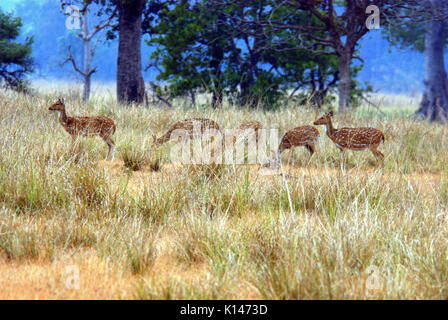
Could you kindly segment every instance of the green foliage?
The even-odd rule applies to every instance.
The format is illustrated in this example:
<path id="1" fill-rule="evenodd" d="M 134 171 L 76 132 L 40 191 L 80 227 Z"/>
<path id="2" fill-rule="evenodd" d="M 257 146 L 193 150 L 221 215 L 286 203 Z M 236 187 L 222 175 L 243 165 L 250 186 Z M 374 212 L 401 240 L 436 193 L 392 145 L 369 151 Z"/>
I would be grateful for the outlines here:
<path id="1" fill-rule="evenodd" d="M 361 81 L 353 80 L 361 70 L 362 69 L 362 65 L 360 66 L 356 66 L 356 65 L 352 67 L 351 72 L 351 77 L 352 79 L 351 84 L 350 97 L 352 105 L 353 108 L 359 107 L 362 102 L 363 98 L 364 98 L 375 91 L 372 85 L 366 82 L 365 81 L 363 85 L 359 82 Z"/>
<path id="2" fill-rule="evenodd" d="M 150 45 L 156 45 L 157 48 L 151 57 L 157 66 L 163 68 L 158 76 L 158 80 L 164 80 L 169 82 L 168 94 L 173 97 L 187 94 L 193 90 L 199 90 L 199 92 L 212 91 L 220 95 L 222 91 L 222 73 L 220 63 L 224 56 L 224 51 L 229 51 L 224 39 L 217 39 L 220 34 L 229 33 L 217 21 L 218 17 L 211 12 L 206 10 L 202 4 L 190 4 L 186 2 L 177 4 L 173 9 L 164 8 L 159 15 L 159 23 L 150 31 L 153 35 L 151 40 L 146 42 Z"/>
<path id="3" fill-rule="evenodd" d="M 383 29 L 383 33 L 384 35 L 392 45 L 396 46 L 401 49 L 405 49 L 410 48 L 417 51 L 422 52 L 424 51 L 424 36 L 426 27 L 426 23 L 432 20 L 431 13 L 426 11 L 427 9 L 424 3 L 420 3 L 410 2 L 407 6 L 397 10 L 395 19 L 391 19 L 388 22 L 388 27 Z M 445 34 L 447 35 L 443 41 L 446 46 L 448 34 L 448 25 L 445 23 Z M 446 12 L 446 6 L 441 10 Z"/>
<path id="4" fill-rule="evenodd" d="M 150 67 L 155 67 L 160 72 L 157 79 L 166 83 L 165 93 L 173 97 L 207 92 L 213 95 L 212 106 L 217 107 L 225 96 L 231 103 L 271 109 L 281 105 L 288 89 L 306 89 L 314 105 L 321 106 L 324 98 L 338 82 L 338 59 L 316 43 L 316 49 L 325 54 L 313 54 L 308 51 L 298 49 L 300 40 L 294 30 L 275 30 L 260 23 L 237 25 L 235 21 L 242 20 L 261 22 L 268 20 L 268 15 L 272 20 L 285 16 L 285 12 L 270 12 L 273 2 L 266 0 L 252 0 L 245 3 L 245 10 L 241 10 L 240 6 L 233 4 L 219 6 L 213 1 L 203 1 L 178 1 L 174 6 L 166 6 L 160 10 L 157 20 L 150 29 L 151 39 L 147 41 L 148 45 L 156 47 Z M 279 10 L 288 10 L 288 23 L 294 24 L 309 23 L 309 17 L 303 12 L 283 7 Z M 320 22 L 314 20 L 310 23 L 318 25 Z"/>
<path id="5" fill-rule="evenodd" d="M 24 80 L 24 76 L 32 71 L 33 61 L 31 57 L 31 45 L 33 41 L 32 37 L 27 37 L 23 44 L 14 41 L 19 35 L 22 24 L 20 17 L 13 17 L 12 14 L 6 14 L 0 11 L 0 82 L 3 82 L 5 86 L 21 90 L 25 88 L 26 83 Z"/>

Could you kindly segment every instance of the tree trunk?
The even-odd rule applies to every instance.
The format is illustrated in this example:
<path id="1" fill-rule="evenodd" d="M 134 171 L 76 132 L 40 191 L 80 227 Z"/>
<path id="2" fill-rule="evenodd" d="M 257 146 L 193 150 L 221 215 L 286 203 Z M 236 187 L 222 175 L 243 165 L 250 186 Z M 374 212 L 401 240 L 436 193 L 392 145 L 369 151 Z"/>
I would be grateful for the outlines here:
<path id="1" fill-rule="evenodd" d="M 211 104 L 213 109 L 214 109 L 218 108 L 222 106 L 223 97 L 222 95 L 222 91 L 217 91 L 219 90 L 215 89 L 212 94 L 212 100 Z"/>
<path id="2" fill-rule="evenodd" d="M 224 52 L 222 48 L 219 43 L 213 45 L 211 53 L 212 53 L 212 60 L 210 64 L 213 73 L 211 81 L 213 85 L 212 90 L 213 90 L 212 95 L 212 108 L 215 109 L 222 106 L 222 81 L 221 64 L 224 57 Z"/>
<path id="3" fill-rule="evenodd" d="M 423 116 L 431 121 L 442 120 L 447 121 L 448 115 L 448 84 L 444 61 L 444 22 L 439 20 L 434 20 L 427 21 L 426 26 L 424 56 L 424 90 L 422 100 L 419 108 L 416 112 L 416 116 Z M 431 8 L 434 13 L 438 13 L 438 9 L 440 5 L 440 0 L 431 0 Z"/>
<path id="4" fill-rule="evenodd" d="M 141 32 L 142 16 L 145 0 L 135 0 L 131 2 L 119 1 L 118 7 L 119 11 L 119 43 L 117 69 L 117 98 L 120 103 L 126 103 L 133 102 L 142 103 L 145 94 L 141 63 Z"/>
<path id="5" fill-rule="evenodd" d="M 83 102 L 88 103 L 90 95 L 91 83 L 91 74 L 89 74 L 84 76 L 84 81 L 83 98 Z"/>
<path id="6" fill-rule="evenodd" d="M 87 38 L 89 34 L 87 9 L 83 15 L 84 19 L 83 28 L 84 35 L 83 39 L 84 51 L 84 62 L 83 67 L 84 77 L 83 102 L 87 102 L 89 101 L 91 81 L 91 75 L 90 73 L 92 56 L 90 46 L 90 39 Z"/>
<path id="7" fill-rule="evenodd" d="M 352 52 L 344 52 L 344 54 L 339 57 L 339 113 L 343 113 L 349 110 L 351 106 L 350 102 L 351 80 L 351 71 L 350 69 Z"/>
<path id="8" fill-rule="evenodd" d="M 191 99 L 192 105 L 195 109 L 196 105 L 196 94 L 194 90 L 192 89 L 193 90 L 189 90 L 189 94 Z"/>

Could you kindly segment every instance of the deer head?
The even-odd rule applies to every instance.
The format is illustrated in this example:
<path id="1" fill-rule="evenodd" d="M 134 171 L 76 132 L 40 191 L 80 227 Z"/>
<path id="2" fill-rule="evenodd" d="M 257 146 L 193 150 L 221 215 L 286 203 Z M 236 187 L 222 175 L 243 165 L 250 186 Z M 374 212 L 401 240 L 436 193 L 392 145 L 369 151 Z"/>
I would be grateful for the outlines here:
<path id="1" fill-rule="evenodd" d="M 159 140 L 155 135 L 152 135 L 153 143 L 155 146 L 161 146 L 162 144 Z"/>
<path id="2" fill-rule="evenodd" d="M 331 112 L 326 113 L 321 117 L 317 119 L 314 123 L 314 125 L 324 125 L 328 124 L 331 120 L 331 118 L 333 115 L 333 111 L 329 111 Z"/>
<path id="3" fill-rule="evenodd" d="M 64 111 L 65 109 L 64 99 L 63 98 L 59 98 L 56 102 L 51 105 L 48 110 L 51 111 Z"/>

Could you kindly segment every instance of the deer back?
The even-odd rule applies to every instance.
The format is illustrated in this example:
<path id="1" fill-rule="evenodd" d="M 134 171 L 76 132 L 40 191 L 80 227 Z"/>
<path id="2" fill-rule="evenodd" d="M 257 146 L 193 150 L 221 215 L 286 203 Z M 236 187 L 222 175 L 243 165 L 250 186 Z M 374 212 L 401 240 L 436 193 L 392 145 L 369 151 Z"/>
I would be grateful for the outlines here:
<path id="1" fill-rule="evenodd" d="M 170 140 L 171 136 L 174 131 L 181 131 L 178 133 L 189 135 L 191 139 L 192 139 L 201 135 L 207 130 L 215 130 L 220 131 L 219 125 L 214 121 L 210 119 L 200 118 L 195 118 L 191 119 L 187 119 L 179 121 L 172 125 L 171 127 L 164 135 L 157 139 L 155 139 L 156 143 L 161 144 Z"/>
<path id="2" fill-rule="evenodd" d="M 243 131 L 249 130 L 253 130 L 255 133 L 255 137 L 257 141 L 260 137 L 263 126 L 261 122 L 256 121 L 253 121 L 245 123 L 241 124 L 238 128 L 238 131 L 240 131 L 240 133 L 246 133 Z"/>
<path id="3" fill-rule="evenodd" d="M 252 121 L 250 122 L 244 123 L 239 126 L 238 128 L 239 130 L 243 130 L 252 129 L 256 131 L 256 132 L 262 129 L 263 127 L 262 123 L 257 121 Z"/>
<path id="4" fill-rule="evenodd" d="M 115 122 L 110 118 L 102 116 L 95 116 L 93 117 L 68 117 L 66 123 L 63 123 L 64 128 L 72 135 L 87 135 L 85 136 L 94 135 L 98 135 L 104 137 L 109 136 L 115 133 L 116 127 Z"/>
<path id="5" fill-rule="evenodd" d="M 379 145 L 385 138 L 383 132 L 375 128 L 364 127 L 360 128 L 348 128 L 344 127 L 344 128 L 335 129 L 333 134 L 331 138 L 336 145 L 343 148 L 356 149 L 361 149 L 369 147 L 373 145 Z"/>
<path id="6" fill-rule="evenodd" d="M 293 146 L 298 146 L 310 144 L 315 143 L 319 137 L 319 131 L 315 127 L 311 126 L 301 126 L 290 130 L 286 132 L 281 141 L 280 147 L 284 146 L 286 148 Z"/>

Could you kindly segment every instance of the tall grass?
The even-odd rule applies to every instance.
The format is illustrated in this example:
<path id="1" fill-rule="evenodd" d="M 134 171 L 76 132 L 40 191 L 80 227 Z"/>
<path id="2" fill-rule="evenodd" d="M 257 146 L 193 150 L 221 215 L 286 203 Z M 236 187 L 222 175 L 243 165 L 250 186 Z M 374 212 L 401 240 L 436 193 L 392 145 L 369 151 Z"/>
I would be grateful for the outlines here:
<path id="1" fill-rule="evenodd" d="M 156 148 L 152 143 L 152 134 L 160 136 L 177 120 L 193 117 L 212 118 L 223 128 L 236 128 L 242 121 L 255 120 L 263 122 L 266 128 L 278 127 L 281 134 L 296 126 L 312 123 L 319 113 L 305 107 L 289 106 L 274 112 L 227 106 L 220 110 L 118 106 L 108 95 L 95 95 L 88 105 L 83 105 L 75 93 L 45 91 L 32 97 L 3 91 L 0 106 L 0 268 L 28 266 L 40 266 L 51 276 L 54 266 L 70 256 L 83 268 L 83 261 L 93 253 L 99 263 L 90 272 L 104 269 L 103 262 L 110 268 L 108 282 L 94 275 L 81 274 L 81 288 L 71 296 L 77 298 L 103 296 L 95 287 L 115 297 L 146 299 L 221 299 L 225 298 L 308 299 L 415 299 L 448 298 L 448 243 L 446 239 L 448 224 L 448 126 L 437 123 L 418 122 L 411 119 L 409 108 L 383 108 L 384 114 L 365 106 L 350 115 L 335 115 L 335 126 L 374 126 L 385 132 L 386 141 L 379 149 L 386 155 L 384 168 L 374 168 L 374 156 L 369 151 L 349 152 L 347 173 L 339 170 L 340 154 L 322 129 L 317 152 L 308 164 L 308 152 L 301 147 L 282 155 L 285 175 L 261 175 L 257 165 L 173 165 L 169 160 L 170 142 Z M 104 161 L 107 148 L 99 138 L 82 138 L 72 147 L 70 138 L 47 108 L 51 101 L 65 94 L 68 115 L 108 115 L 116 121 L 117 160 Z M 60 281 L 49 289 L 45 297 L 59 297 L 64 281 Z M 123 285 L 120 278 L 131 284 L 130 288 Z M 26 279 L 17 285 L 27 287 Z"/>

